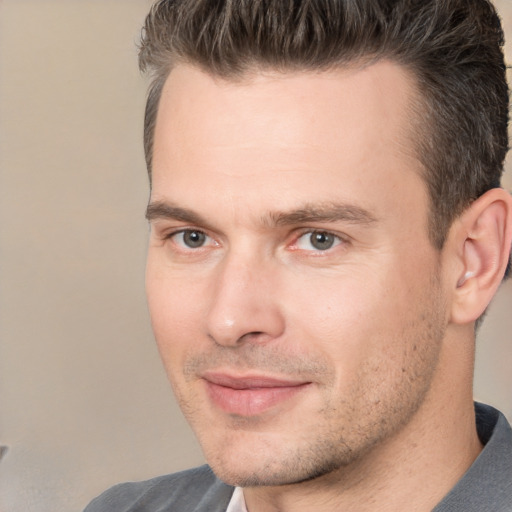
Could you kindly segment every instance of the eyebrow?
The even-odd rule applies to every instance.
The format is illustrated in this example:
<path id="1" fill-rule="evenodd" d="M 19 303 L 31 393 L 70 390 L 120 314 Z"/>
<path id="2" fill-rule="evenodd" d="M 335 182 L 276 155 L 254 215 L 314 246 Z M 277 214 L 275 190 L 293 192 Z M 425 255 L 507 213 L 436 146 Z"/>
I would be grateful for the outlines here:
<path id="1" fill-rule="evenodd" d="M 270 223 L 279 226 L 283 226 L 307 223 L 320 222 L 325 222 L 330 223 L 342 221 L 357 224 L 373 224 L 377 219 L 369 211 L 361 207 L 354 205 L 342 203 L 322 203 L 320 204 L 307 204 L 300 208 L 287 212 L 270 212 L 268 215 Z"/>
<path id="2" fill-rule="evenodd" d="M 147 208 L 145 216 L 149 222 L 160 219 L 171 219 L 193 224 L 199 224 L 204 225 L 209 223 L 203 217 L 192 210 L 185 208 L 179 207 L 163 201 L 150 202 Z"/>
<path id="3" fill-rule="evenodd" d="M 378 221 L 369 211 L 359 206 L 342 203 L 317 203 L 307 204 L 299 208 L 289 211 L 272 211 L 262 217 L 262 222 L 268 226 L 286 226 L 319 222 L 333 223 L 342 221 L 362 225 L 368 225 Z M 146 217 L 149 222 L 161 219 L 170 219 L 192 224 L 208 227 L 210 223 L 207 219 L 192 210 L 174 205 L 165 201 L 156 201 L 149 204 L 146 211 Z"/>

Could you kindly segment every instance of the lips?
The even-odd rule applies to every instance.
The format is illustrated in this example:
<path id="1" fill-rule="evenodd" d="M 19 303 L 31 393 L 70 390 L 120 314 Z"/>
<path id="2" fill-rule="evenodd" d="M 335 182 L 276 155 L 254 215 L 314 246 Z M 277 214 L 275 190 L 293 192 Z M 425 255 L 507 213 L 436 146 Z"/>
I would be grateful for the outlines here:
<path id="1" fill-rule="evenodd" d="M 255 416 L 263 413 L 270 409 L 290 400 L 307 388 L 312 383 L 308 382 L 253 375 L 237 377 L 228 374 L 211 372 L 204 375 L 208 396 L 215 406 L 230 414 L 242 416 Z"/>

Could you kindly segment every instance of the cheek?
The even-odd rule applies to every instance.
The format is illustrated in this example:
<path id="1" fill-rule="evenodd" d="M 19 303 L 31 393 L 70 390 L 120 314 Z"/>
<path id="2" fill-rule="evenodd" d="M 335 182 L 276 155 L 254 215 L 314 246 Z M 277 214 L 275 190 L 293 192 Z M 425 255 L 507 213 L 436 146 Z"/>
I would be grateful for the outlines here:
<path id="1" fill-rule="evenodd" d="M 350 276 L 345 274 L 319 277 L 303 281 L 299 286 L 290 286 L 285 295 L 294 298 L 284 302 L 285 314 L 289 321 L 288 326 L 293 329 L 298 325 L 308 338 L 314 339 L 325 345 L 326 350 L 330 351 L 336 347 L 361 347 L 361 338 L 368 339 L 367 334 L 379 326 L 386 317 L 386 309 L 383 305 L 383 297 L 382 286 L 369 283 L 367 278 L 354 273 Z"/>
<path id="2" fill-rule="evenodd" d="M 200 299 L 201 293 L 190 280 L 177 279 L 162 271 L 148 258 L 148 265 L 146 275 L 146 291 L 149 311 L 154 335 L 165 366 L 168 371 L 180 364 L 184 357 L 185 352 L 197 344 L 200 338 L 199 332 L 201 323 L 200 319 L 204 314 Z"/>
<path id="3" fill-rule="evenodd" d="M 366 371 L 386 371 L 383 366 L 391 366 L 402 367 L 405 349 L 404 331 L 407 326 L 416 322 L 418 313 L 414 305 L 417 301 L 416 294 L 399 278 L 391 279 L 390 274 L 374 272 L 367 268 L 362 272 L 353 271 L 344 275 L 324 279 L 304 280 L 301 287 L 290 287 L 287 291 L 287 295 L 295 299 L 286 303 L 287 326 L 291 331 L 291 339 L 300 340 L 305 350 L 313 350 L 323 357 L 329 360 L 336 369 L 338 386 L 349 387 L 356 384 L 360 376 L 359 371 L 364 367 Z"/>

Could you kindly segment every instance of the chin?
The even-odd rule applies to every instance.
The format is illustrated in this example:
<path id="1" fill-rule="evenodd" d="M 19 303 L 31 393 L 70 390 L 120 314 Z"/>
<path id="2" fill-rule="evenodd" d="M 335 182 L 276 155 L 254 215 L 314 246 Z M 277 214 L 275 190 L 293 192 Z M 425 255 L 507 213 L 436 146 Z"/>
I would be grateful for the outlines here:
<path id="1" fill-rule="evenodd" d="M 302 483 L 317 479 L 340 470 L 340 461 L 316 461 L 316 464 L 309 461 L 301 461 L 301 464 L 294 464 L 289 461 L 273 461 L 269 463 L 254 461 L 251 465 L 222 463 L 215 461 L 209 464 L 218 478 L 229 485 L 247 488 L 248 487 L 265 487 L 290 485 Z"/>
<path id="2" fill-rule="evenodd" d="M 336 450 L 331 447 L 314 445 L 310 442 L 286 446 L 286 441 L 273 438 L 272 442 L 263 435 L 258 435 L 257 440 L 250 436 L 243 436 L 237 440 L 235 432 L 229 442 L 214 443 L 210 446 L 202 446 L 208 463 L 218 478 L 229 485 L 243 487 L 280 486 L 289 485 L 313 480 L 336 471 L 351 462 L 352 454 L 342 448 L 344 444 L 339 444 Z M 220 451 L 219 446 L 224 447 Z"/>

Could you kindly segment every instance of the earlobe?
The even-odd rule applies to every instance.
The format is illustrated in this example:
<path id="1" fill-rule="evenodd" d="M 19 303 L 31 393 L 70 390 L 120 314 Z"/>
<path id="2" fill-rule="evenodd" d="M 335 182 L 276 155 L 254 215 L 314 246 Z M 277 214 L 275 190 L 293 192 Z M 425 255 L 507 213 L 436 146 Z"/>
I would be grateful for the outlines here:
<path id="1" fill-rule="evenodd" d="M 492 189 L 474 201 L 462 215 L 454 227 L 455 232 L 450 234 L 455 247 L 458 261 L 455 279 L 454 299 L 452 303 L 451 322 L 459 324 L 467 324 L 475 321 L 482 315 L 492 299 L 502 280 L 510 257 L 512 234 L 512 196 L 503 189 Z"/>

